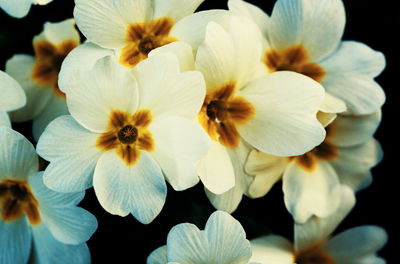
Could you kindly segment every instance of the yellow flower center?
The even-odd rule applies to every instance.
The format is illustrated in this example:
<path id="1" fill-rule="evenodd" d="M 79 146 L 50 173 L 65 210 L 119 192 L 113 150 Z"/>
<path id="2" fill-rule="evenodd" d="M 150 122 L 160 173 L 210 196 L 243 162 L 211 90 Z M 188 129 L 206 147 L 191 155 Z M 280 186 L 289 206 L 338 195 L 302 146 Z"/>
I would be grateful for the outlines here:
<path id="1" fill-rule="evenodd" d="M 65 94 L 61 92 L 58 86 L 58 75 L 60 71 L 62 63 L 67 55 L 77 46 L 80 44 L 74 40 L 67 40 L 57 45 L 54 45 L 47 41 L 42 41 L 35 43 L 34 48 L 36 58 L 36 62 L 33 68 L 32 75 L 32 79 L 39 84 L 53 87 L 54 93 L 58 96 L 65 98 Z"/>
<path id="2" fill-rule="evenodd" d="M 11 179 L 4 179 L 0 184 L 1 217 L 4 221 L 8 222 L 13 221 L 18 219 L 25 213 L 29 221 L 33 225 L 40 224 L 41 220 L 40 215 L 38 209 L 39 204 L 33 195 L 27 182 L 26 181 Z"/>
<path id="3" fill-rule="evenodd" d="M 239 96 L 234 96 L 236 83 L 229 83 L 206 95 L 203 105 L 199 114 L 199 122 L 208 134 L 213 140 L 218 140 L 223 145 L 229 148 L 236 148 L 239 144 L 240 136 L 237 130 L 237 126 L 244 124 L 254 116 L 254 107 L 245 99 Z"/>
<path id="4" fill-rule="evenodd" d="M 269 50 L 265 52 L 264 58 L 264 62 L 269 70 L 272 72 L 285 70 L 292 71 L 303 74 L 315 80 L 316 81 L 321 82 L 325 75 L 324 69 L 320 66 L 314 63 L 309 62 L 309 57 L 306 50 L 302 45 L 298 45 L 284 50 L 279 52 L 273 50 Z"/>
<path id="5" fill-rule="evenodd" d="M 119 59 L 121 64 L 128 67 L 133 67 L 141 61 L 147 58 L 148 54 L 154 49 L 178 40 L 169 36 L 171 30 L 173 25 L 172 19 L 165 17 L 158 19 L 154 20 L 148 23 L 137 23 L 129 25 L 127 29 L 126 41 L 127 43 L 123 49 Z"/>
<path id="6" fill-rule="evenodd" d="M 96 146 L 100 149 L 106 151 L 115 149 L 117 154 L 125 163 L 128 167 L 134 165 L 140 156 L 140 151 L 144 150 L 149 152 L 154 150 L 154 142 L 151 132 L 147 129 L 152 120 L 152 116 L 150 110 L 140 110 L 132 115 L 128 113 L 116 110 L 118 111 L 112 111 L 109 118 L 108 131 L 101 134 L 96 141 Z"/>

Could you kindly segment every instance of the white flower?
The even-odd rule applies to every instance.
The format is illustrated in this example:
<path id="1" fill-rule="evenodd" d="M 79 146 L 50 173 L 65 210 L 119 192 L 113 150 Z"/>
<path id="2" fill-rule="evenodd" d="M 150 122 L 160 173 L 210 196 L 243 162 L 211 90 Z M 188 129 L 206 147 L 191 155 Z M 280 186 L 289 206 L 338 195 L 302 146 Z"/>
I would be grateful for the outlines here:
<path id="1" fill-rule="evenodd" d="M 84 242 L 88 240 L 97 228 L 96 218 L 86 210 L 76 206 L 84 198 L 84 192 L 64 194 L 55 192 L 45 187 L 42 180 L 43 172 L 38 172 L 38 158 L 31 143 L 20 134 L 6 127 L 0 127 L 0 206 L 1 210 L 0 219 L 0 263 L 27 263 L 31 252 L 34 263 L 90 263 L 90 256 L 88 247 Z"/>
<path id="2" fill-rule="evenodd" d="M 58 23 L 52 23 L 48 22 L 44 24 L 44 30 L 38 35 L 34 37 L 33 42 L 35 56 L 23 54 L 17 54 L 7 61 L 6 66 L 6 72 L 17 80 L 24 90 L 27 96 L 27 104 L 23 108 L 11 113 L 11 120 L 15 122 L 21 122 L 33 119 L 33 137 L 37 140 L 49 122 L 61 115 L 69 114 L 65 100 L 65 94 L 61 92 L 58 86 L 58 76 L 63 60 L 72 49 L 79 45 L 80 41 L 80 36 L 74 26 L 75 24 L 73 19 L 68 19 Z"/>
<path id="3" fill-rule="evenodd" d="M 341 0 L 278 0 L 270 17 L 263 12 L 257 7 L 240 0 L 229 0 L 228 6 L 234 13 L 249 17 L 258 24 L 264 35 L 263 61 L 270 72 L 285 70 L 295 71 L 308 76 L 320 82 L 328 93 L 341 99 L 346 102 L 349 113 L 360 115 L 371 114 L 375 112 L 381 107 L 385 100 L 384 92 L 374 79 L 385 68 L 385 59 L 382 53 L 373 50 L 360 42 L 350 41 L 341 41 L 345 23 L 345 11 Z"/>
<path id="4" fill-rule="evenodd" d="M 18 18 L 20 18 L 25 17 L 28 13 L 31 7 L 31 5 L 37 5 L 35 4 L 41 5 L 45 5 L 53 1 L 51 0 L 0 0 L 0 8 L 1 8 L 7 13 L 11 16 Z"/>
<path id="5" fill-rule="evenodd" d="M 1 93 L 0 100 L 0 126 L 6 126 L 11 127 L 10 121 L 7 112 L 20 108 L 24 106 L 26 102 L 26 97 L 24 92 L 19 84 L 12 78 L 7 74 L 0 70 L 0 95 Z"/>
<path id="6" fill-rule="evenodd" d="M 64 192 L 85 190 L 93 185 L 98 199 L 105 210 L 113 214 L 125 216 L 131 213 L 142 223 L 149 223 L 158 215 L 164 204 L 167 190 L 164 175 L 175 190 L 182 190 L 193 186 L 199 181 L 195 171 L 195 163 L 206 153 L 208 146 L 208 139 L 204 132 L 193 120 L 200 108 L 205 94 L 204 80 L 199 72 L 191 71 L 180 73 L 178 61 L 175 56 L 168 54 L 161 54 L 141 62 L 131 73 L 110 56 L 99 60 L 91 71 L 74 74 L 66 90 L 68 107 L 72 116 L 63 116 L 50 123 L 39 140 L 37 149 L 39 154 L 51 162 L 45 171 L 44 180 L 45 184 L 55 190 Z"/>
<path id="7" fill-rule="evenodd" d="M 207 87 L 207 93 L 198 117 L 199 122 L 213 141 L 209 151 L 199 164 L 198 173 L 205 187 L 212 193 L 219 195 L 235 186 L 235 174 L 243 178 L 243 165 L 246 154 L 237 154 L 244 149 L 247 142 L 250 146 L 271 154 L 282 156 L 291 155 L 299 155 L 311 149 L 323 141 L 325 133 L 315 114 L 324 101 L 324 91 L 321 85 L 309 78 L 297 73 L 289 72 L 279 72 L 271 74 L 267 74 L 261 62 L 261 37 L 257 26 L 249 20 L 241 17 L 231 17 L 228 31 L 222 26 L 212 21 L 207 25 L 204 42 L 198 47 L 195 63 L 196 70 L 203 73 Z"/>
<path id="8" fill-rule="evenodd" d="M 380 111 L 374 114 L 365 116 L 348 116 L 340 115 L 326 127 L 327 135 L 323 143 L 312 150 L 303 155 L 283 158 L 262 153 L 258 151 L 251 151 L 245 169 L 253 178 L 248 191 L 249 196 L 255 198 L 264 196 L 276 182 L 282 178 L 285 204 L 289 211 L 297 222 L 305 222 L 314 214 L 321 217 L 326 217 L 336 210 L 339 205 L 340 185 L 349 185 L 355 192 L 369 185 L 372 179 L 370 169 L 382 159 L 382 151 L 378 142 L 372 138 L 381 120 L 381 115 Z"/>
<path id="9" fill-rule="evenodd" d="M 175 263 L 184 264 L 188 263 L 199 264 L 208 264 L 212 263 L 225 264 L 234 264 L 247 263 L 251 256 L 250 244 L 246 237 L 245 232 L 240 223 L 227 213 L 222 211 L 215 211 L 209 218 L 203 231 L 199 230 L 195 225 L 187 223 L 180 224 L 172 228 L 168 235 L 166 246 L 161 247 L 152 252 L 147 261 L 148 264 L 160 264 Z"/>
<path id="10" fill-rule="evenodd" d="M 275 235 L 270 235 L 252 240 L 251 245 L 253 253 L 251 261 L 257 262 L 261 264 L 306 264 L 317 263 L 332 264 L 336 263 L 357 264 L 383 264 L 387 262 L 379 257 L 375 253 L 384 246 L 387 240 L 387 234 L 382 228 L 375 226 L 361 226 L 349 229 L 331 237 L 332 233 L 352 208 L 355 202 L 353 192 L 346 187 L 343 187 L 341 205 L 335 213 L 326 218 L 318 218 L 314 217 L 304 224 L 295 224 L 294 231 L 294 244 L 285 238 Z"/>

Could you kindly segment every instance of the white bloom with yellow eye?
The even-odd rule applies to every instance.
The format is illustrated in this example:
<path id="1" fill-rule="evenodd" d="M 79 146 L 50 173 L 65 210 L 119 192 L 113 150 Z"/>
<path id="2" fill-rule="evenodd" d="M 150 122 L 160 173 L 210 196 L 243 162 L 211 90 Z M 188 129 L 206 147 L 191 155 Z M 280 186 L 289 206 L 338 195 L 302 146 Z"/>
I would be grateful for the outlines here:
<path id="1" fill-rule="evenodd" d="M 315 263 L 332 264 L 336 263 L 357 264 L 386 264 L 385 260 L 377 256 L 377 251 L 383 247 L 387 240 L 387 234 L 385 230 L 376 226 L 361 226 L 349 229 L 331 237 L 331 234 L 345 217 L 354 205 L 355 201 L 352 191 L 347 187 L 343 187 L 341 193 L 341 205 L 335 213 L 328 217 L 324 218 L 313 217 L 307 222 L 303 224 L 295 224 L 294 229 L 294 244 L 285 238 L 277 235 L 270 235 L 251 240 L 251 245 L 253 254 L 251 260 L 263 264 L 311 264 Z"/>
<path id="2" fill-rule="evenodd" d="M 175 190 L 182 190 L 193 186 L 199 181 L 195 171 L 195 164 L 207 151 L 209 143 L 208 138 L 200 126 L 193 121 L 200 109 L 205 95 L 205 86 L 203 76 L 197 71 L 180 72 L 178 59 L 170 54 L 160 54 L 143 61 L 132 70 L 122 67 L 112 55 L 98 60 L 91 71 L 74 74 L 66 90 L 68 107 L 72 116 L 63 116 L 50 123 L 39 140 L 37 149 L 39 154 L 50 162 L 45 172 L 44 183 L 52 189 L 64 192 L 85 190 L 93 185 L 98 199 L 105 210 L 113 214 L 125 216 L 131 213 L 142 223 L 150 223 L 159 213 L 164 205 L 167 189 L 164 176 Z"/>
<path id="3" fill-rule="evenodd" d="M 186 263 L 201 264 L 217 263 L 220 264 L 247 264 L 251 256 L 251 249 L 244 230 L 240 223 L 227 213 L 222 211 L 216 211 L 209 217 L 204 230 L 199 230 L 195 225 L 187 223 L 177 225 L 170 230 L 167 239 L 167 244 L 153 251 L 147 259 L 147 264 L 162 264 L 173 263 L 182 264 Z"/>
<path id="4" fill-rule="evenodd" d="M 262 60 L 268 70 L 272 72 L 284 70 L 295 71 L 310 77 L 321 83 L 329 94 L 343 100 L 346 104 L 350 114 L 363 115 L 375 113 L 385 101 L 385 95 L 381 87 L 373 79 L 382 72 L 385 66 L 385 59 L 382 53 L 373 50 L 364 44 L 356 41 L 341 41 L 345 24 L 345 10 L 341 0 L 277 0 L 270 17 L 257 7 L 241 0 L 228 0 L 229 9 L 238 15 L 242 15 L 251 18 L 259 27 L 264 34 L 263 56 Z"/>
<path id="5" fill-rule="evenodd" d="M 38 172 L 38 158 L 34 148 L 30 142 L 20 134 L 7 127 L 0 127 L 0 249 L 0 263 L 28 263 L 28 258 L 35 263 L 90 263 L 89 249 L 85 243 L 91 236 L 97 228 L 96 218 L 86 210 L 76 206 L 84 198 L 84 192 L 71 193 L 65 194 L 54 192 L 43 185 L 43 172 Z"/>
<path id="6" fill-rule="evenodd" d="M 257 26 L 250 20 L 240 17 L 231 17 L 229 30 L 215 22 L 211 22 L 207 25 L 204 42 L 198 47 L 195 63 L 196 70 L 203 73 L 207 87 L 207 93 L 197 120 L 212 139 L 210 150 L 198 165 L 198 173 L 204 185 L 212 193 L 219 196 L 235 186 L 235 176 L 243 177 L 243 164 L 247 154 L 242 154 L 247 145 L 271 154 L 282 156 L 291 155 L 299 155 L 311 149 L 322 142 L 325 136 L 324 128 L 318 121 L 315 114 L 322 104 L 325 94 L 321 85 L 313 80 L 300 74 L 292 72 L 279 72 L 271 74 L 267 74 L 261 62 L 261 37 Z"/>
<path id="7" fill-rule="evenodd" d="M 18 81 L 25 92 L 27 97 L 27 103 L 23 108 L 11 113 L 10 115 L 12 122 L 22 122 L 33 119 L 33 135 L 35 140 L 37 140 L 49 122 L 59 116 L 68 114 L 68 110 L 65 99 L 65 94 L 61 92 L 58 86 L 58 75 L 63 61 L 69 52 L 79 45 L 80 41 L 80 37 L 78 32 L 75 28 L 75 23 L 73 19 L 68 19 L 58 23 L 52 23 L 48 22 L 44 24 L 44 29 L 40 34 L 35 36 L 33 40 L 33 44 L 35 56 L 23 54 L 17 54 L 7 61 L 6 66 L 6 72 Z"/>
<path id="8" fill-rule="evenodd" d="M 339 115 L 334 121 L 326 126 L 327 135 L 323 143 L 303 155 L 290 157 L 278 157 L 266 154 L 255 150 L 250 153 L 245 168 L 246 172 L 252 177 L 252 183 L 249 184 L 248 195 L 253 198 L 263 197 L 276 182 L 282 178 L 285 204 L 287 208 L 297 222 L 306 222 L 313 214 L 323 218 L 334 212 L 339 205 L 340 185 L 346 185 L 357 191 L 369 185 L 372 180 L 370 169 L 381 161 L 382 151 L 378 142 L 372 137 L 380 123 L 381 115 L 380 111 L 372 115 L 360 116 Z"/>
<path id="9" fill-rule="evenodd" d="M 11 77 L 7 74 L 0 70 L 0 95 L 1 93 L 0 102 L 0 126 L 6 126 L 11 127 L 10 120 L 8 114 L 9 111 L 12 111 L 22 107 L 26 104 L 26 97 L 24 92 L 20 85 Z"/>
<path id="10" fill-rule="evenodd" d="M 4 10 L 5 12 L 11 16 L 16 18 L 20 18 L 25 17 L 28 13 L 32 5 L 45 5 L 53 1 L 51 0 L 0 0 L 0 8 Z"/>

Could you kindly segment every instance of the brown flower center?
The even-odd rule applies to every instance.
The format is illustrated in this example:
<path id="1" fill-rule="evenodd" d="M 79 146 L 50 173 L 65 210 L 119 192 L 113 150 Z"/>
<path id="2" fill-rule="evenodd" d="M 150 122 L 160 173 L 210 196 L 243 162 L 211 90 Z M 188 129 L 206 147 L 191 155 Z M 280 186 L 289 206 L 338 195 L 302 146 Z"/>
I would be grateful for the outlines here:
<path id="1" fill-rule="evenodd" d="M 335 260 L 328 254 L 322 250 L 320 244 L 315 245 L 308 248 L 300 251 L 296 253 L 295 254 L 295 263 L 298 264 L 334 264 Z"/>
<path id="2" fill-rule="evenodd" d="M 38 225 L 41 221 L 40 215 L 38 209 L 39 204 L 33 195 L 27 182 L 26 181 L 11 179 L 4 179 L 0 184 L 1 217 L 2 219 L 7 222 L 13 221 L 18 219 L 25 213 L 29 221 L 33 225 Z"/>
<path id="3" fill-rule="evenodd" d="M 137 138 L 138 134 L 138 130 L 133 126 L 131 125 L 127 125 L 120 129 L 120 130 L 118 133 L 118 138 L 122 144 L 131 144 L 135 142 Z"/>
<path id="4" fill-rule="evenodd" d="M 269 70 L 272 72 L 285 70 L 292 71 L 303 74 L 315 80 L 316 81 L 321 82 L 325 75 L 325 72 L 323 68 L 317 64 L 309 62 L 309 57 L 306 50 L 302 45 L 298 45 L 278 52 L 274 50 L 269 50 L 265 53 L 264 58 L 264 62 Z"/>

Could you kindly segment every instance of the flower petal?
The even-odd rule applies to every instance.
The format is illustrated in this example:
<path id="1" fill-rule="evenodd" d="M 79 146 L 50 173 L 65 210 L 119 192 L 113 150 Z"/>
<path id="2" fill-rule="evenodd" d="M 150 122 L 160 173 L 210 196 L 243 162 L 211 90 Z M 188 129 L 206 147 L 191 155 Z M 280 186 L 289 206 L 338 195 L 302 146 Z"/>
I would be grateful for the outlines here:
<path id="1" fill-rule="evenodd" d="M 112 57 L 108 56 L 97 61 L 94 67 L 89 72 L 81 73 L 70 80 L 68 87 L 63 87 L 67 92 L 67 102 L 68 108 L 72 116 L 84 127 L 92 131 L 100 133 L 107 131 L 110 113 L 116 109 L 133 114 L 136 110 L 138 102 L 138 94 L 137 84 L 134 77 Z"/>
<path id="2" fill-rule="evenodd" d="M 25 17 L 28 13 L 32 4 L 32 0 L 0 0 L 0 6 L 5 12 L 11 16 L 16 18 L 20 18 Z"/>
<path id="3" fill-rule="evenodd" d="M 262 263 L 275 264 L 293 264 L 293 252 L 294 251 L 292 243 L 286 239 L 280 236 L 273 235 L 266 236 L 251 240 L 252 256 L 250 262 Z"/>
<path id="4" fill-rule="evenodd" d="M 204 0 L 154 0 L 154 15 L 153 19 L 161 18 L 162 17 L 167 17 L 172 18 L 175 23 L 184 17 L 194 13 L 194 12 Z"/>
<path id="5" fill-rule="evenodd" d="M 75 43 L 80 43 L 80 37 L 79 33 L 75 27 L 75 21 L 71 18 L 57 23 L 47 22 L 44 24 L 44 28 L 42 32 L 38 35 L 33 38 L 33 42 L 34 44 L 40 41 L 46 41 L 50 42 L 54 45 L 60 44 L 64 41 L 69 40 L 73 40 L 77 42 Z"/>
<path id="6" fill-rule="evenodd" d="M 141 150 L 139 159 L 134 166 L 128 166 L 116 155 L 114 151 L 108 151 L 101 156 L 96 167 L 93 181 L 96 194 L 99 201 L 105 210 L 112 214 L 123 216 L 132 213 L 136 219 L 142 223 L 147 224 L 151 222 L 160 213 L 165 201 L 167 190 L 164 178 L 159 166 L 150 156 L 147 152 Z"/>
<path id="7" fill-rule="evenodd" d="M 209 143 L 208 137 L 200 126 L 192 121 L 177 117 L 164 117 L 156 120 L 148 127 L 151 132 L 155 143 L 155 150 L 151 154 L 160 166 L 166 178 L 175 190 L 183 190 L 191 187 L 198 183 L 199 179 L 196 173 L 196 163 L 204 156 L 208 149 Z"/>
<path id="8" fill-rule="evenodd" d="M 0 98 L 0 111 L 11 111 L 20 108 L 26 104 L 26 97 L 24 92 L 18 82 L 4 72 L 0 70 L 0 94 L 2 95 Z"/>
<path id="9" fill-rule="evenodd" d="M 50 123 L 40 138 L 36 148 L 39 155 L 50 162 L 44 174 L 44 181 L 47 186 L 52 189 L 63 192 L 73 192 L 82 191 L 91 187 L 93 174 L 96 164 L 101 155 L 102 151 L 96 147 L 96 142 L 98 135 L 90 132 L 81 126 L 70 116 L 62 116 Z"/>
<path id="10" fill-rule="evenodd" d="M 23 180 L 27 180 L 29 174 L 38 170 L 38 158 L 36 154 L 35 150 L 32 144 L 21 134 L 7 127 L 3 126 L 0 129 L 0 179 L 8 178 L 15 179 Z"/>
<path id="11" fill-rule="evenodd" d="M 31 230 L 25 217 L 21 217 L 11 222 L 4 222 L 1 218 L 0 223 L 0 263 L 27 263 L 29 258 L 31 246 Z"/>
<path id="12" fill-rule="evenodd" d="M 165 245 L 156 249 L 148 256 L 146 264 L 166 264 L 168 263 L 167 256 L 167 249 L 166 245 Z"/>
<path id="13" fill-rule="evenodd" d="M 268 38 L 274 50 L 283 50 L 302 43 L 308 53 L 310 61 L 317 61 L 331 54 L 338 46 L 343 33 L 345 22 L 345 10 L 342 2 L 335 0 L 313 0 L 309 1 L 299 0 L 279 0 L 275 4 L 268 27 Z"/>
<path id="14" fill-rule="evenodd" d="M 307 171 L 297 165 L 295 161 L 293 161 L 288 166 L 283 176 L 283 187 L 285 204 L 288 210 L 292 215 L 296 222 L 303 223 L 307 221 L 312 215 L 316 215 L 320 217 L 325 217 L 331 214 L 336 210 L 340 203 L 340 186 L 337 174 L 330 164 L 325 161 L 318 161 L 316 167 L 311 171 Z"/>
<path id="15" fill-rule="evenodd" d="M 88 246 L 84 243 L 79 245 L 71 245 L 65 244 L 55 239 L 47 227 L 43 224 L 37 226 L 33 226 L 32 230 L 33 236 L 33 247 L 32 258 L 34 261 L 34 263 L 55 264 L 70 263 L 82 264 L 91 262 L 90 254 Z"/>
<path id="16" fill-rule="evenodd" d="M 184 42 L 180 41 L 176 41 L 171 43 L 152 50 L 149 54 L 148 56 L 151 57 L 161 53 L 171 53 L 175 55 L 178 59 L 181 73 L 182 72 L 194 70 L 195 66 L 194 65 L 194 60 L 192 47 L 188 44 Z"/>
<path id="17" fill-rule="evenodd" d="M 321 104 L 324 98 L 324 90 L 318 83 L 307 77 L 296 73 L 283 71 L 273 73 L 253 81 L 237 94 L 241 95 L 253 105 L 255 109 L 254 117 L 248 121 L 243 125 L 238 126 L 238 130 L 240 134 L 248 143 L 261 151 L 272 155 L 281 156 L 289 156 L 300 155 L 310 150 L 321 143 L 325 136 L 325 130 L 316 118 L 315 113 Z"/>

